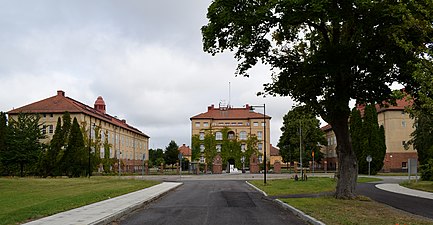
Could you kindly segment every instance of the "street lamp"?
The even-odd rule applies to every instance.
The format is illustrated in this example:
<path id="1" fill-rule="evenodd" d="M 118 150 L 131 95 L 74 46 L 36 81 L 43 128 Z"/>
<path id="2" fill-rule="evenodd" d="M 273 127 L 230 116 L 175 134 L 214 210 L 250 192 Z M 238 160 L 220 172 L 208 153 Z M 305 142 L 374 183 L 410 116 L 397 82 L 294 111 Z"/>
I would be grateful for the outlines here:
<path id="1" fill-rule="evenodd" d="M 242 173 L 245 173 L 245 156 L 243 156 L 241 157 L 242 167 Z"/>
<path id="2" fill-rule="evenodd" d="M 266 157 L 266 108 L 264 103 L 261 107 L 261 105 L 255 106 L 250 106 L 250 109 L 251 111 L 254 110 L 254 107 L 261 108 L 263 108 L 263 124 L 264 133 L 263 131 L 264 136 L 263 141 L 264 139 L 264 161 L 264 184 L 266 184 L 266 175 L 267 171 L 266 164 L 267 164 Z"/>

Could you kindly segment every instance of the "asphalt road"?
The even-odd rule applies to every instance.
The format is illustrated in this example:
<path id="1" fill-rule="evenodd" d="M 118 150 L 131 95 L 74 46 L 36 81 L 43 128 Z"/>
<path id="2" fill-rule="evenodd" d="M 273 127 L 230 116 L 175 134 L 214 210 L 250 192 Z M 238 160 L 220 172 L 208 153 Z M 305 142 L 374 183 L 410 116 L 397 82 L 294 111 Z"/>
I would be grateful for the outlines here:
<path id="1" fill-rule="evenodd" d="M 433 200 L 394 193 L 382 190 L 375 187 L 376 183 L 360 183 L 357 187 L 357 193 L 365 196 L 369 197 L 374 200 L 391 206 L 398 209 L 412 213 L 418 215 L 433 219 Z"/>
<path id="2" fill-rule="evenodd" d="M 252 188 L 243 181 L 204 181 L 184 181 L 184 185 L 181 186 L 160 199 L 124 217 L 118 222 L 123 225 L 146 224 L 150 224 L 154 225 L 161 224 L 192 225 L 197 224 L 234 224 L 238 225 L 245 224 L 252 225 L 265 224 L 269 225 L 274 224 L 307 224 L 301 220 L 290 212 L 283 209 L 267 198 Z"/>

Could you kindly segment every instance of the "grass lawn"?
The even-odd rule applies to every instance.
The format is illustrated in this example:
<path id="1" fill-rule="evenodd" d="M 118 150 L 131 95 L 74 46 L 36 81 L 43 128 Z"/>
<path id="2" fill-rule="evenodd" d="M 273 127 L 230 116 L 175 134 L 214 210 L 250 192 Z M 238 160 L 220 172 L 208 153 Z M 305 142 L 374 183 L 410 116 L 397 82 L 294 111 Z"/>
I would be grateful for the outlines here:
<path id="1" fill-rule="evenodd" d="M 402 186 L 413 189 L 430 192 L 433 192 L 433 181 L 420 181 L 416 182 L 412 181 L 413 182 L 405 182 L 401 184 Z"/>
<path id="2" fill-rule="evenodd" d="M 26 178 L 0 178 L 0 224 L 14 224 L 31 219 L 31 220 L 43 217 L 103 200 L 138 190 L 158 184 L 158 181 L 148 181 L 128 179 L 119 179 L 116 177 L 94 177 L 90 178 L 75 178 L 71 179 L 67 178 L 48 179 Z"/>
<path id="3" fill-rule="evenodd" d="M 311 194 L 325 192 L 330 192 L 335 191 L 336 181 L 332 178 L 311 177 L 306 181 L 297 181 L 286 179 L 268 180 L 266 185 L 263 184 L 263 181 L 259 180 L 248 181 L 271 196 L 285 195 L 296 194 Z M 366 182 L 381 181 L 377 178 L 365 177 L 359 177 L 357 182 Z"/>
<path id="4" fill-rule="evenodd" d="M 356 200 L 338 200 L 332 197 L 304 198 L 286 198 L 281 200 L 315 218 L 327 224 L 339 225 L 342 224 L 346 225 L 359 224 L 392 225 L 400 224 L 401 225 L 418 224 L 422 225 L 427 224 L 433 224 L 433 220 L 424 219 L 395 209 L 386 205 L 375 202 L 365 197 L 361 196 Z M 270 180 L 265 187 L 262 181 L 249 181 L 254 185 L 264 191 L 271 196 L 282 195 L 331 192 L 335 190 L 336 182 L 331 178 L 319 178 L 316 177 L 307 179 L 309 181 L 279 180 Z M 357 182 L 371 182 L 380 180 L 380 179 L 368 177 L 359 177 Z"/>
<path id="5" fill-rule="evenodd" d="M 298 198 L 282 199 L 282 201 L 327 224 L 340 225 L 352 225 L 356 224 L 375 225 L 404 225 L 429 225 L 433 224 L 433 220 L 427 220 L 393 208 L 362 197 L 356 200 L 338 200 L 332 197 L 321 197 L 319 198 Z"/>

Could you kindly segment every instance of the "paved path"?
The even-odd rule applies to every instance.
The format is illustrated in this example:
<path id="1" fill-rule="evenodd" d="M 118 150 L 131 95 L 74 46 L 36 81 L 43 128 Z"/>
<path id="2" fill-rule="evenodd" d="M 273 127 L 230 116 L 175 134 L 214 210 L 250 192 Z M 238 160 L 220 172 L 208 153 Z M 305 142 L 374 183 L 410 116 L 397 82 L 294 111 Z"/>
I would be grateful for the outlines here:
<path id="1" fill-rule="evenodd" d="M 401 210 L 418 215 L 433 219 L 433 199 L 423 197 L 428 197 L 429 193 L 425 193 L 421 194 L 422 197 L 415 197 L 408 194 L 417 192 L 419 195 L 419 191 L 415 191 L 410 189 L 406 191 L 406 188 L 401 188 L 397 186 L 399 184 L 384 184 L 366 183 L 358 184 L 357 189 L 358 194 L 364 195 L 378 202 L 380 202 Z M 382 188 L 380 190 L 376 185 Z"/>
<path id="2" fill-rule="evenodd" d="M 27 225 L 62 225 L 101 224 L 105 224 L 118 218 L 134 209 L 135 209 L 169 191 L 181 185 L 181 183 L 175 183 L 165 182 L 158 185 L 124 195 L 78 208 L 60 213 L 47 217 L 27 223 Z"/>
<path id="3" fill-rule="evenodd" d="M 398 184 L 397 184 L 383 183 L 385 184 L 380 184 L 374 185 L 378 188 L 382 190 L 400 194 L 402 194 L 410 196 L 424 198 L 433 200 L 433 193 L 422 191 L 411 189 L 404 187 Z"/>
<path id="4" fill-rule="evenodd" d="M 194 181 L 184 181 L 183 185 L 174 191 L 169 193 L 159 200 L 147 205 L 141 210 L 129 215 L 118 222 L 123 225 L 148 224 L 154 225 L 161 224 L 195 225 L 210 224 L 232 224 L 239 225 L 246 224 L 250 225 L 267 224 L 301 224 L 305 225 L 306 223 L 288 211 L 279 206 L 245 183 L 245 181 L 239 180 L 234 181 L 222 180 L 213 181 L 211 180 L 196 180 Z"/>

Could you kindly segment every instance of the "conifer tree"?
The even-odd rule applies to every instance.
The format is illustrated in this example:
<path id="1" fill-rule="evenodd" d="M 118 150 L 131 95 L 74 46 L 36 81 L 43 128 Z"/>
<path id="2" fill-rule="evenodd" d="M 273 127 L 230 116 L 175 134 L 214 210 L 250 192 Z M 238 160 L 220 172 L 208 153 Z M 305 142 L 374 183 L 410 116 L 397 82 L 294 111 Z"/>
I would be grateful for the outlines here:
<path id="1" fill-rule="evenodd" d="M 63 158 L 63 162 L 64 170 L 67 176 L 72 177 L 78 177 L 85 174 L 87 167 L 87 160 L 83 135 L 81 131 L 80 127 L 76 118 L 74 118 L 71 128 L 66 149 Z"/>
<path id="2" fill-rule="evenodd" d="M 3 158 L 4 154 L 6 151 L 7 128 L 7 120 L 6 113 L 2 112 L 0 112 L 0 173 L 2 169 L 3 171 Z"/>
<path id="3" fill-rule="evenodd" d="M 58 156 L 64 146 L 63 137 L 61 118 L 59 116 L 56 126 L 53 137 L 50 142 L 50 144 L 44 158 L 44 176 L 56 176 L 60 175 Z"/>

